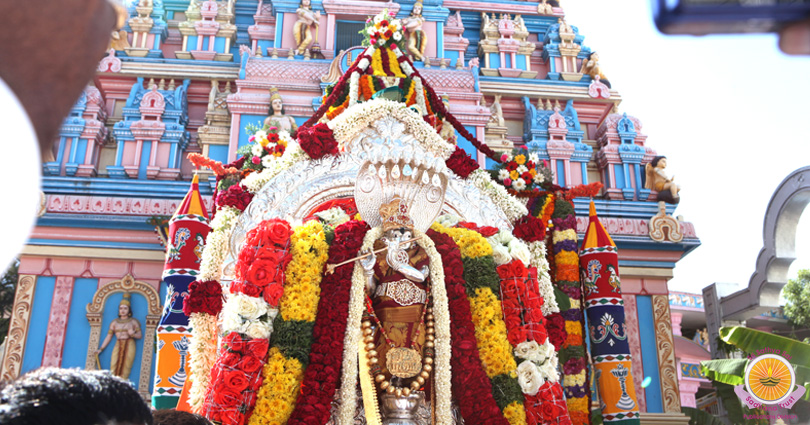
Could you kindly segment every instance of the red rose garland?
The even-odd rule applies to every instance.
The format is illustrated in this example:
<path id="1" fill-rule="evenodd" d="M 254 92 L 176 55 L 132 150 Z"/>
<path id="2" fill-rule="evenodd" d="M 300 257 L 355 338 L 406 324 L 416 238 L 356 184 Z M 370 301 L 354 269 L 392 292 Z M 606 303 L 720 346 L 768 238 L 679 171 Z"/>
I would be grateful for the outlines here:
<path id="1" fill-rule="evenodd" d="M 481 364 L 475 336 L 470 307 L 464 285 L 463 272 L 464 268 L 459 248 L 451 237 L 430 229 L 427 234 L 435 243 L 437 251 L 441 255 L 445 276 L 445 282 L 448 298 L 448 304 L 451 320 L 451 337 L 452 349 L 451 366 L 453 371 L 452 378 L 452 390 L 466 424 L 473 425 L 479 424 L 484 425 L 494 424 L 499 425 L 508 425 L 492 394 L 492 385 Z"/>
<path id="2" fill-rule="evenodd" d="M 524 402 L 527 412 L 532 412 L 527 415 L 527 425 L 546 425 L 550 424 L 563 425 L 569 425 L 572 423 L 567 410 L 567 406 L 563 394 L 562 386 L 558 383 L 545 382 L 540 388 L 537 394 L 533 396 L 524 393 Z"/>
<path id="3" fill-rule="evenodd" d="M 288 425 L 317 425 L 326 423 L 330 415 L 331 405 L 338 383 L 343 355 L 343 347 L 348 315 L 348 305 L 354 264 L 350 263 L 337 268 L 333 274 L 325 276 L 321 283 L 321 293 L 313 333 L 313 343 L 311 347 L 310 360 L 301 385 L 301 391 L 295 408 L 288 421 Z M 362 245 L 364 237 L 369 228 L 365 222 L 349 221 L 335 228 L 335 238 L 330 248 L 328 263 L 335 264 L 354 257 Z"/>
<path id="4" fill-rule="evenodd" d="M 211 372 L 211 383 L 206 393 L 203 415 L 209 419 L 227 425 L 244 425 L 252 413 L 256 398 L 256 392 L 262 384 L 261 370 L 269 348 L 269 342 L 265 339 L 253 339 L 243 336 L 236 332 L 232 332 L 224 338 L 220 354 Z"/>
<path id="5" fill-rule="evenodd" d="M 271 219 L 262 222 L 248 233 L 245 245 L 239 254 L 236 270 L 237 279 L 231 285 L 231 293 L 241 293 L 253 297 L 261 296 L 272 307 L 276 307 L 283 293 L 284 271 L 291 259 L 290 248 L 290 238 L 292 230 L 286 221 L 278 219 Z"/>
<path id="6" fill-rule="evenodd" d="M 319 123 L 311 127 L 303 127 L 298 130 L 297 134 L 298 142 L 302 149 L 313 159 L 319 159 L 326 155 L 334 155 L 338 154 L 338 144 L 334 137 L 332 130 L 324 123 Z"/>
<path id="7" fill-rule="evenodd" d="M 215 317 L 222 309 L 222 288 L 218 281 L 213 280 L 211 281 L 194 281 L 189 286 L 189 297 L 184 301 L 183 312 L 187 317 L 194 313 L 205 313 Z"/>
<path id="8" fill-rule="evenodd" d="M 457 175 L 463 179 L 466 179 L 474 171 L 480 167 L 478 163 L 469 156 L 464 150 L 457 146 L 456 149 L 446 161 L 446 166 L 452 170 Z"/>
<path id="9" fill-rule="evenodd" d="M 254 195 L 249 192 L 240 184 L 233 184 L 225 190 L 218 193 L 216 197 L 216 204 L 217 208 L 228 206 L 232 207 L 240 211 L 244 211 L 248 205 L 252 200 Z"/>
<path id="10" fill-rule="evenodd" d="M 533 340 L 540 344 L 545 343 L 547 336 L 541 308 L 544 302 L 539 293 L 537 281 L 530 275 L 529 271 L 520 260 L 513 260 L 512 262 L 496 267 L 501 280 L 501 296 L 504 316 L 507 327 L 507 335 L 510 342 L 513 346 L 528 340 Z"/>

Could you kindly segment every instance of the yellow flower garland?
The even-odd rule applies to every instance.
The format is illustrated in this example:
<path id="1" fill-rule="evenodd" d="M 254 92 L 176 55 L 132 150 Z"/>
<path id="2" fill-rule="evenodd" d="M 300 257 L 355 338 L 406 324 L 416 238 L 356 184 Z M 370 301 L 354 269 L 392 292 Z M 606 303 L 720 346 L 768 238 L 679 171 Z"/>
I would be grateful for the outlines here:
<path id="1" fill-rule="evenodd" d="M 318 220 L 313 220 L 295 229 L 291 238 L 291 248 L 292 259 L 286 268 L 286 280 L 283 295 L 279 304 L 280 313 L 285 321 L 296 320 L 310 322 L 314 322 L 316 316 L 320 293 L 321 273 L 328 258 L 329 247 L 326 242 L 323 226 Z"/>
<path id="2" fill-rule="evenodd" d="M 481 359 L 488 377 L 492 378 L 505 373 L 515 378 L 517 365 L 512 353 L 512 348 L 507 338 L 507 331 L 500 303 L 490 288 L 482 288 L 475 289 L 475 296 L 470 298 L 471 314 Z"/>
<path id="3" fill-rule="evenodd" d="M 517 402 L 511 402 L 503 411 L 504 416 L 511 425 L 527 424 L 527 421 L 524 406 Z"/>
<path id="4" fill-rule="evenodd" d="M 285 321 L 298 321 L 315 322 L 320 293 L 321 272 L 328 259 L 328 247 L 322 225 L 318 220 L 313 220 L 294 229 L 291 239 L 291 250 L 292 258 L 287 267 L 284 293 L 279 303 L 280 314 Z M 294 358 L 286 358 L 277 347 L 271 347 L 268 360 L 263 369 L 263 382 L 257 395 L 257 401 L 248 425 L 280 425 L 286 423 L 295 406 L 296 401 L 304 375 L 304 369 L 300 361 Z"/>
<path id="5" fill-rule="evenodd" d="M 260 389 L 257 394 L 257 399 L 253 413 L 248 423 L 250 425 L 262 425 L 266 424 L 275 425 L 280 425 L 286 422 L 293 410 L 299 391 L 300 384 L 304 375 L 304 371 L 300 362 L 294 358 L 285 358 L 277 347 L 272 347 L 269 352 L 269 358 L 263 369 L 263 376 L 264 380 Z"/>
<path id="6" fill-rule="evenodd" d="M 402 71 L 398 59 L 396 55 L 392 50 L 388 49 L 387 52 L 389 59 L 389 67 L 392 73 L 397 77 L 402 78 L 406 78 L 405 74 Z"/>

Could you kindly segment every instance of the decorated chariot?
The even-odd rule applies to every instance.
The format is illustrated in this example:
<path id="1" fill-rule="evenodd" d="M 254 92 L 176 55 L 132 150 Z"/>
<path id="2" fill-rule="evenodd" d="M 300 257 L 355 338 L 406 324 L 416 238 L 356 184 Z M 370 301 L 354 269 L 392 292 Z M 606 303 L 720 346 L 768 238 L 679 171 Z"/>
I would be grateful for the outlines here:
<path id="1" fill-rule="evenodd" d="M 402 23 L 384 11 L 366 23 L 366 47 L 338 82 L 329 88 L 318 111 L 293 134 L 271 125 L 251 129 L 253 136 L 235 163 L 223 165 L 193 154 L 194 163 L 212 168 L 217 173 L 216 205 L 198 276 L 183 307 L 194 331 L 189 348 L 189 378 L 184 391 L 188 408 L 222 424 L 554 424 L 587 423 L 590 399 L 583 325 L 583 302 L 609 289 L 607 270 L 587 276 L 587 294 L 582 291 L 572 197 L 593 194 L 594 186 L 569 190 L 552 186 L 540 161 L 527 152 L 498 155 L 465 131 L 421 77 L 405 52 Z M 603 408 L 616 423 L 639 420 L 629 370 L 629 356 L 611 359 L 603 377 L 615 370 L 622 387 L 621 406 Z M 491 175 L 455 144 L 456 131 L 501 165 Z M 623 330 L 612 317 L 596 334 L 621 342 Z M 607 236 L 592 241 L 612 245 Z"/>

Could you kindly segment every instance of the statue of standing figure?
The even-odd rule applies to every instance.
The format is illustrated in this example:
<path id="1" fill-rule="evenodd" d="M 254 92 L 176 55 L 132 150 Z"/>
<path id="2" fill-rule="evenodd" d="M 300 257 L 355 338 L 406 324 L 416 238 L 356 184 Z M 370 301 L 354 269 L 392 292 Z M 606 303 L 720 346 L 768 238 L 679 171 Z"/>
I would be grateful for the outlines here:
<path id="1" fill-rule="evenodd" d="M 422 15 L 423 7 L 422 0 L 417 0 L 410 15 L 401 21 L 407 37 L 407 51 L 413 56 L 415 60 L 420 61 L 424 60 L 424 54 L 427 43 L 427 37 L 425 33 L 422 29 L 422 25 L 425 23 L 425 19 Z"/>
<path id="2" fill-rule="evenodd" d="M 136 355 L 136 340 L 142 338 L 141 328 L 138 320 L 132 317 L 131 302 L 129 293 L 125 293 L 118 307 L 118 318 L 114 319 L 109 328 L 107 335 L 100 348 L 96 350 L 96 355 L 100 354 L 109 344 L 112 340 L 113 336 L 116 338 L 111 357 L 110 371 L 115 375 L 128 380 Z"/>
<path id="3" fill-rule="evenodd" d="M 314 31 L 314 43 L 318 44 L 318 33 L 319 29 L 320 11 L 311 11 L 311 0 L 302 0 L 297 11 L 298 19 L 295 23 L 293 28 L 297 54 L 304 54 L 306 50 L 313 41 L 313 29 Z"/>
<path id="4" fill-rule="evenodd" d="M 278 90 L 274 86 L 270 90 L 270 110 L 271 114 L 265 119 L 264 124 L 267 127 L 277 127 L 279 131 L 287 131 L 290 135 L 294 135 L 298 127 L 295 121 L 292 117 L 285 114 L 281 96 Z"/>

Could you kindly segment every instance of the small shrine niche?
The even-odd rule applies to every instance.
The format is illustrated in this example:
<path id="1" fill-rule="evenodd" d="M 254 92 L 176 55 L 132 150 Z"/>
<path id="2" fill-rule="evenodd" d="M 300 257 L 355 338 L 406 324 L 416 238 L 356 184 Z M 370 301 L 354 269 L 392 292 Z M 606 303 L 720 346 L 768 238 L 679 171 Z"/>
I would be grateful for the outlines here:
<path id="1" fill-rule="evenodd" d="M 180 166 L 184 151 L 191 136 L 186 129 L 188 117 L 187 90 L 191 80 L 185 80 L 179 85 L 172 79 L 168 81 L 162 79 L 156 83 L 153 78 L 144 87 L 144 79 L 140 78 L 134 85 L 123 109 L 124 120 L 116 123 L 113 130 L 117 144 L 115 164 L 106 168 L 111 178 L 175 180 L 180 177 Z"/>
<path id="2" fill-rule="evenodd" d="M 165 14 L 165 10 L 163 6 L 163 0 L 140 0 L 132 4 L 129 9 L 130 17 L 124 29 L 127 33 L 131 34 L 131 39 L 128 47 L 122 48 L 128 57 L 148 57 L 159 58 L 163 57 L 161 46 L 163 42 L 168 36 L 168 25 L 164 18 Z"/>
<path id="3" fill-rule="evenodd" d="M 179 59 L 213 60 L 220 61 L 231 61 L 234 57 L 230 51 L 233 43 L 236 39 L 237 26 L 233 22 L 235 17 L 233 0 L 223 1 L 215 1 L 209 0 L 204 2 L 192 1 L 185 13 L 187 20 L 179 24 L 178 28 L 183 38 L 181 49 L 174 54 Z"/>
<path id="4" fill-rule="evenodd" d="M 484 65 L 481 69 L 482 74 L 486 76 L 497 76 L 517 78 L 535 78 L 538 72 L 531 70 L 530 58 L 536 47 L 534 43 L 528 41 L 529 32 L 521 16 L 516 14 L 513 19 L 510 14 L 502 14 L 499 18 L 494 12 L 491 16 L 482 11 L 481 38 L 478 49 L 479 56 L 483 56 Z"/>
<path id="5" fill-rule="evenodd" d="M 599 149 L 595 157 L 606 187 L 606 192 L 609 199 L 646 201 L 650 197 L 651 189 L 645 189 L 642 179 L 644 172 L 644 164 L 649 162 L 655 157 L 655 151 L 645 146 L 646 136 L 641 133 L 641 122 L 636 118 L 625 114 L 610 114 L 597 131 L 596 138 Z"/>

